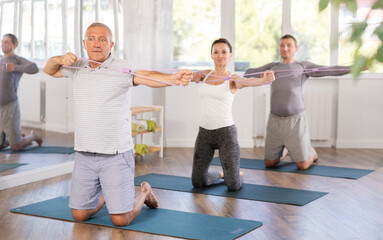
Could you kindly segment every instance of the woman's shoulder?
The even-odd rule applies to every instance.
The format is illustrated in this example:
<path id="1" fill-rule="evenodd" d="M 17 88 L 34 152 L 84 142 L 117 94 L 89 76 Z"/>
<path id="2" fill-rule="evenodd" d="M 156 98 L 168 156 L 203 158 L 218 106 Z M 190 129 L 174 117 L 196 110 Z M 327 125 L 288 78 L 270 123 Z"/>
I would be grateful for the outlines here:
<path id="1" fill-rule="evenodd" d="M 214 70 L 208 69 L 206 70 L 199 71 L 203 74 L 208 74 Z"/>

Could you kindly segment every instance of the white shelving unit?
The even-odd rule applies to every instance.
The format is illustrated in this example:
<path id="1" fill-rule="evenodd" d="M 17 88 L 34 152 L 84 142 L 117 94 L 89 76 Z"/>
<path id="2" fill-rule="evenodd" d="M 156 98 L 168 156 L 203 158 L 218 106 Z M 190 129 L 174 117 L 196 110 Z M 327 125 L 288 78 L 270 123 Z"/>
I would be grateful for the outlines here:
<path id="1" fill-rule="evenodd" d="M 149 113 L 158 112 L 159 112 L 159 122 L 157 122 L 156 134 L 160 134 L 159 141 L 159 145 L 149 145 L 148 148 L 149 153 L 158 152 L 159 152 L 159 155 L 162 159 L 163 155 L 163 128 L 162 130 L 163 124 L 163 106 L 141 106 L 137 107 L 133 107 L 131 108 L 131 112 L 132 116 L 137 115 L 136 119 L 145 119 L 145 114 Z M 132 136 L 134 137 L 136 136 L 150 133 L 153 134 L 152 132 L 148 131 L 142 131 L 140 132 L 132 131 Z M 142 135 L 140 142 L 142 144 L 144 144 L 144 139 Z"/>

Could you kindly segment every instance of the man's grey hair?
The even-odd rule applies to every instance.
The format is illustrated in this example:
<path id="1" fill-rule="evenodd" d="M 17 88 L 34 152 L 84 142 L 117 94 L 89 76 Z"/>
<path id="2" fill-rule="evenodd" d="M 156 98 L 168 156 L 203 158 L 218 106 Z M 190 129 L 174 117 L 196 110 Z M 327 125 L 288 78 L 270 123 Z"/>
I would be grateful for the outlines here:
<path id="1" fill-rule="evenodd" d="M 98 22 L 94 22 L 96 23 L 93 23 L 89 26 L 85 32 L 84 37 L 84 39 L 86 39 L 88 30 L 91 28 L 96 27 L 103 27 L 107 29 L 110 40 L 112 40 L 112 36 L 113 37 L 111 29 L 106 25 L 102 23 Z"/>

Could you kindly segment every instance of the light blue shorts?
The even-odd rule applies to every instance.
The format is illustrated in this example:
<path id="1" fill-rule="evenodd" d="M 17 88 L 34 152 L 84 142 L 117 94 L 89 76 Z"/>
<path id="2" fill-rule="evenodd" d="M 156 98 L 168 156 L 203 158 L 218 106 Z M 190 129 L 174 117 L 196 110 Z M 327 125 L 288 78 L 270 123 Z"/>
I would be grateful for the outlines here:
<path id="1" fill-rule="evenodd" d="M 86 210 L 96 208 L 99 198 L 103 193 L 109 214 L 119 214 L 129 212 L 133 210 L 135 192 L 134 181 L 134 170 L 135 166 L 133 149 L 124 153 L 112 155 L 108 154 L 101 154 L 85 152 L 75 152 L 74 159 L 75 163 L 72 175 L 72 180 L 69 207 L 73 209 Z"/>

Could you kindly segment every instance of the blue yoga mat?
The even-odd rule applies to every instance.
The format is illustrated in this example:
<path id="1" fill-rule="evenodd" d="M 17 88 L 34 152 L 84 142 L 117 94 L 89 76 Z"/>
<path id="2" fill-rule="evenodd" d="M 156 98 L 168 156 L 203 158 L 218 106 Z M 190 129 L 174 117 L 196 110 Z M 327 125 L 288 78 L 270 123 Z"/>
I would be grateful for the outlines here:
<path id="1" fill-rule="evenodd" d="M 285 172 L 302 174 L 332 177 L 341 178 L 353 179 L 357 179 L 366 175 L 374 171 L 375 170 L 371 170 L 348 168 L 337 167 L 317 165 L 312 165 L 309 169 L 305 170 L 298 170 L 295 163 L 291 162 L 283 162 L 279 163 L 276 167 L 272 168 L 266 168 L 263 160 L 258 159 L 240 158 L 240 167 L 243 168 L 259 170 L 272 171 Z M 221 165 L 219 157 L 215 157 L 210 165 L 215 165 L 219 166 Z"/>
<path id="2" fill-rule="evenodd" d="M 9 148 L 7 148 L 4 150 L 0 151 L 0 153 L 13 154 L 27 153 L 34 154 L 71 154 L 75 152 L 73 147 L 67 147 L 49 146 L 30 146 L 18 151 L 13 151 Z"/>
<path id="3" fill-rule="evenodd" d="M 28 164 L 26 163 L 17 163 L 13 164 L 0 164 L 0 172 L 1 172 L 11 169 L 19 167 Z"/>
<path id="4" fill-rule="evenodd" d="M 148 182 L 153 188 L 157 188 L 171 190 L 194 193 L 227 197 L 260 201 L 278 203 L 302 206 L 327 194 L 327 192 L 320 192 L 304 190 L 286 188 L 248 184 L 243 184 L 241 189 L 237 191 L 228 191 L 226 185 L 220 183 L 201 188 L 194 188 L 191 182 L 191 178 L 177 176 L 157 174 L 150 174 L 141 176 L 135 178 L 135 185 L 139 185 L 143 182 Z"/>
<path id="5" fill-rule="evenodd" d="M 221 240 L 237 238 L 263 225 L 262 222 L 215 216 L 164 209 L 151 209 L 144 207 L 138 216 L 132 222 L 129 226 L 123 227 L 118 227 L 113 224 L 105 206 L 99 212 L 90 219 L 82 223 L 99 225 L 123 229 L 133 230 L 142 232 L 158 234 L 175 237 L 194 239 L 204 239 Z M 11 209 L 11 212 L 51 218 L 70 221 L 75 221 L 72 217 L 71 210 L 68 206 L 69 201 L 69 197 L 60 197 L 18 208 Z"/>

